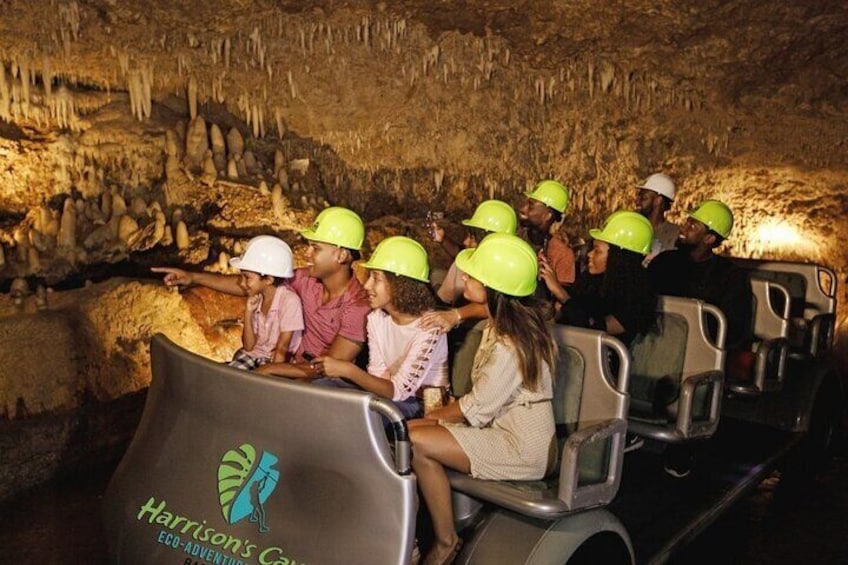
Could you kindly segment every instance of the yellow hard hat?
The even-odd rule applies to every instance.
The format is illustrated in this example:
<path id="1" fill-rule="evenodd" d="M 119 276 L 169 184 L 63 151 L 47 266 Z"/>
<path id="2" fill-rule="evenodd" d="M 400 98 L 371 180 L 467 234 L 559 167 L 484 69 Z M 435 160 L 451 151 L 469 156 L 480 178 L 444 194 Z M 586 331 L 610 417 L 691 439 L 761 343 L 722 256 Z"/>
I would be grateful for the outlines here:
<path id="1" fill-rule="evenodd" d="M 388 272 L 423 282 L 429 282 L 429 270 L 428 257 L 426 251 L 421 244 L 410 238 L 402 236 L 392 236 L 381 241 L 374 250 L 364 267 L 368 269 L 374 269 Z"/>
<path id="2" fill-rule="evenodd" d="M 493 233 L 486 236 L 476 248 L 463 250 L 456 256 L 456 266 L 462 271 L 481 282 L 486 287 L 511 296 L 521 297 L 533 294 L 537 286 L 538 264 L 536 253 L 529 244 L 517 236 L 510 234 Z"/>
<path id="3" fill-rule="evenodd" d="M 618 211 L 609 216 L 602 229 L 590 229 L 590 237 L 645 256 L 651 251 L 653 236 L 653 229 L 649 220 L 640 214 L 632 211 Z"/>
<path id="4" fill-rule="evenodd" d="M 478 205 L 470 219 L 463 220 L 461 224 L 471 227 L 482 229 L 489 232 L 496 233 L 505 233 L 514 234 L 517 226 L 517 216 L 515 211 L 511 206 L 500 200 L 487 200 Z"/>
<path id="5" fill-rule="evenodd" d="M 708 228 L 726 239 L 730 234 L 734 221 L 733 215 L 728 206 L 717 200 L 705 200 L 694 210 L 687 215 L 705 224 Z"/>
<path id="6" fill-rule="evenodd" d="M 344 207 L 330 207 L 325 209 L 319 214 L 311 227 L 300 232 L 302 236 L 311 241 L 326 243 L 353 250 L 359 250 L 362 246 L 365 230 L 363 220 L 354 212 Z"/>
<path id="7" fill-rule="evenodd" d="M 537 185 L 532 192 L 526 194 L 527 197 L 542 202 L 547 206 L 561 213 L 565 212 L 568 206 L 569 200 L 569 191 L 560 183 L 553 180 L 544 180 Z"/>

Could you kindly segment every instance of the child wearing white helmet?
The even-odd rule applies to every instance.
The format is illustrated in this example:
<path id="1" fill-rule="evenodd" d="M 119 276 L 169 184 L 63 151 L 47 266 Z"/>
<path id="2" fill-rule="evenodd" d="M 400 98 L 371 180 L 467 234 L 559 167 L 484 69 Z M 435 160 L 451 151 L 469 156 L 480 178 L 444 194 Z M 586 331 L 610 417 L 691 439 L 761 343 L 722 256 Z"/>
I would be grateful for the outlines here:
<path id="1" fill-rule="evenodd" d="M 242 341 L 242 348 L 236 352 L 230 365 L 239 369 L 252 370 L 270 362 L 286 362 L 299 345 L 304 327 L 301 300 L 283 282 L 293 276 L 293 259 L 291 250 L 285 242 L 274 236 L 259 236 L 250 240 L 242 256 L 230 260 L 230 265 L 240 271 L 238 284 L 246 297 Z"/>

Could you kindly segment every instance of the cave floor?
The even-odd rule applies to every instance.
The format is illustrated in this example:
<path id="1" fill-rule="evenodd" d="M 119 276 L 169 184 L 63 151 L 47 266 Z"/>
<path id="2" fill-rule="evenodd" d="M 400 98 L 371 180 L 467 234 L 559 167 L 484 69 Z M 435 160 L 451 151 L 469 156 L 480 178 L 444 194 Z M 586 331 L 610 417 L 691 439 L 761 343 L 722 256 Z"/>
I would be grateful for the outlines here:
<path id="1" fill-rule="evenodd" d="M 676 564 L 726 563 L 787 565 L 798 563 L 839 564 L 848 562 L 848 522 L 844 518 L 848 505 L 848 446 L 843 446 L 834 459 L 804 493 L 787 498 L 778 488 L 779 478 L 775 475 L 762 482 L 758 488 L 671 561 Z M 112 462 L 52 481 L 0 506 L 0 563 L 23 565 L 106 564 L 104 532 L 100 521 L 100 507 L 103 495 L 116 463 Z"/>

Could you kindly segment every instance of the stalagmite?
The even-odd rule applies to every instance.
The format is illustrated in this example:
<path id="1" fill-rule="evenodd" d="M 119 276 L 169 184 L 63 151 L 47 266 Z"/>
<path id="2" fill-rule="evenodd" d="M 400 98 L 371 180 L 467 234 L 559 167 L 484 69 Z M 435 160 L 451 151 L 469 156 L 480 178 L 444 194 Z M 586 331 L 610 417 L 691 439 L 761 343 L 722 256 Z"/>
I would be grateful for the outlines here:
<path id="1" fill-rule="evenodd" d="M 64 202 L 59 231 L 57 238 L 57 243 L 58 247 L 66 250 L 75 248 L 76 242 L 76 208 L 73 198 L 66 198 Z"/>
<path id="2" fill-rule="evenodd" d="M 119 217 L 125 215 L 127 211 L 126 203 L 123 197 L 118 193 L 113 191 L 112 202 L 112 213 L 111 217 Z"/>
<path id="3" fill-rule="evenodd" d="M 246 171 L 250 174 L 254 174 L 258 172 L 258 168 L 257 161 L 252 151 L 246 150 L 243 156 L 243 160 Z"/>
<path id="4" fill-rule="evenodd" d="M 35 247 L 29 247 L 27 251 L 27 263 L 29 272 L 33 273 L 37 273 L 41 271 L 41 263 L 38 251 Z"/>
<path id="5" fill-rule="evenodd" d="M 110 191 L 105 191 L 101 194 L 100 201 L 100 207 L 101 213 L 105 220 L 107 221 L 111 218 L 113 205 L 112 202 L 112 195 Z"/>
<path id="6" fill-rule="evenodd" d="M 285 166 L 282 166 L 279 170 L 276 176 L 281 186 L 284 190 L 289 190 L 290 186 L 288 172 Z"/>
<path id="7" fill-rule="evenodd" d="M 179 138 L 177 132 L 171 129 L 167 129 L 165 133 L 165 144 L 166 154 L 169 156 L 173 156 L 178 157 L 181 155 Z"/>
<path id="8" fill-rule="evenodd" d="M 265 181 L 261 181 L 258 187 L 259 193 L 264 196 L 269 196 L 270 192 Z"/>
<path id="9" fill-rule="evenodd" d="M 222 132 L 218 125 L 213 123 L 209 129 L 212 153 L 215 166 L 218 171 L 224 171 L 227 163 L 226 154 L 226 143 Z"/>
<path id="10" fill-rule="evenodd" d="M 236 127 L 231 128 L 226 137 L 228 156 L 232 157 L 236 155 L 242 155 L 244 151 L 244 140 L 240 132 Z"/>
<path id="11" fill-rule="evenodd" d="M 203 158 L 209 147 L 205 120 L 201 116 L 190 122 L 186 140 L 185 165 L 191 169 L 199 168 L 202 163 Z"/>
<path id="12" fill-rule="evenodd" d="M 160 245 L 167 247 L 173 244 L 173 233 L 170 225 L 164 225 L 164 232 L 162 237 L 160 241 Z"/>
<path id="13" fill-rule="evenodd" d="M 10 287 L 10 295 L 16 305 L 20 306 L 23 304 L 23 300 L 30 292 L 29 286 L 26 279 L 18 277 L 13 280 Z"/>
<path id="14" fill-rule="evenodd" d="M 219 254 L 217 263 L 219 270 L 224 272 L 228 271 L 229 267 L 229 261 L 230 257 L 226 252 L 222 251 Z"/>
<path id="15" fill-rule="evenodd" d="M 238 169 L 236 163 L 235 157 L 229 157 L 227 164 L 227 178 L 232 180 L 236 180 L 239 178 Z"/>
<path id="16" fill-rule="evenodd" d="M 178 221 L 176 228 L 176 244 L 178 249 L 183 250 L 187 249 L 190 244 L 190 240 L 186 224 L 182 221 Z"/>
<path id="17" fill-rule="evenodd" d="M 272 210 L 276 219 L 281 221 L 284 217 L 284 213 L 285 209 L 281 186 L 279 185 L 275 185 L 271 193 L 271 198 Z"/>
<path id="18" fill-rule="evenodd" d="M 36 306 L 38 310 L 46 310 L 48 307 L 48 300 L 47 302 L 48 294 L 47 289 L 43 285 L 39 284 L 36 288 L 35 294 Z"/>
<path id="19" fill-rule="evenodd" d="M 187 99 L 188 101 L 190 118 L 194 121 L 197 117 L 197 103 L 198 87 L 196 78 L 193 74 L 188 80 L 187 89 Z"/>
<path id="20" fill-rule="evenodd" d="M 56 241 L 54 237 L 42 233 L 35 229 L 31 229 L 28 234 L 29 240 L 32 246 L 36 248 L 39 252 L 45 253 L 54 249 L 56 245 Z"/>
<path id="21" fill-rule="evenodd" d="M 148 210 L 148 206 L 146 202 L 143 198 L 139 197 L 134 197 L 131 201 L 130 212 L 134 218 L 143 218 L 149 216 Z"/>
<path id="22" fill-rule="evenodd" d="M 282 151 L 279 148 L 275 150 L 274 157 L 274 175 L 277 176 L 280 169 L 284 166 L 285 162 L 285 158 Z"/>
<path id="23" fill-rule="evenodd" d="M 238 177 L 243 178 L 248 176 L 247 170 L 244 159 L 241 155 L 235 155 L 235 163 L 237 171 Z"/>
<path id="24" fill-rule="evenodd" d="M 202 168 L 202 180 L 207 183 L 214 182 L 217 178 L 217 168 L 213 157 L 213 153 L 211 150 L 207 150 L 206 155 L 204 156 Z"/>
<path id="25" fill-rule="evenodd" d="M 117 233 L 120 222 L 119 218 L 115 218 L 114 220 L 110 219 L 109 223 L 98 227 L 88 234 L 83 242 L 84 249 L 91 250 L 100 248 L 117 238 Z"/>
<path id="26" fill-rule="evenodd" d="M 128 243 L 132 237 L 139 229 L 138 223 L 129 215 L 125 215 L 120 218 L 119 225 L 118 236 L 124 243 Z"/>

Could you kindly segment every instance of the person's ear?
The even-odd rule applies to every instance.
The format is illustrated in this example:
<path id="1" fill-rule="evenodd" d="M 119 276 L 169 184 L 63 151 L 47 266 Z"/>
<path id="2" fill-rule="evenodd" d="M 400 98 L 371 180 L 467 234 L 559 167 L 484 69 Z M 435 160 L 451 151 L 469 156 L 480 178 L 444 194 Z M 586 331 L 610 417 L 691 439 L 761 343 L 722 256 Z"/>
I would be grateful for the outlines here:
<path id="1" fill-rule="evenodd" d="M 338 247 L 336 262 L 342 264 L 346 263 L 351 262 L 352 257 L 349 251 L 345 248 Z"/>
<path id="2" fill-rule="evenodd" d="M 704 242 L 707 246 L 711 248 L 715 246 L 717 238 L 715 234 L 711 232 L 708 232 L 704 238 Z"/>

